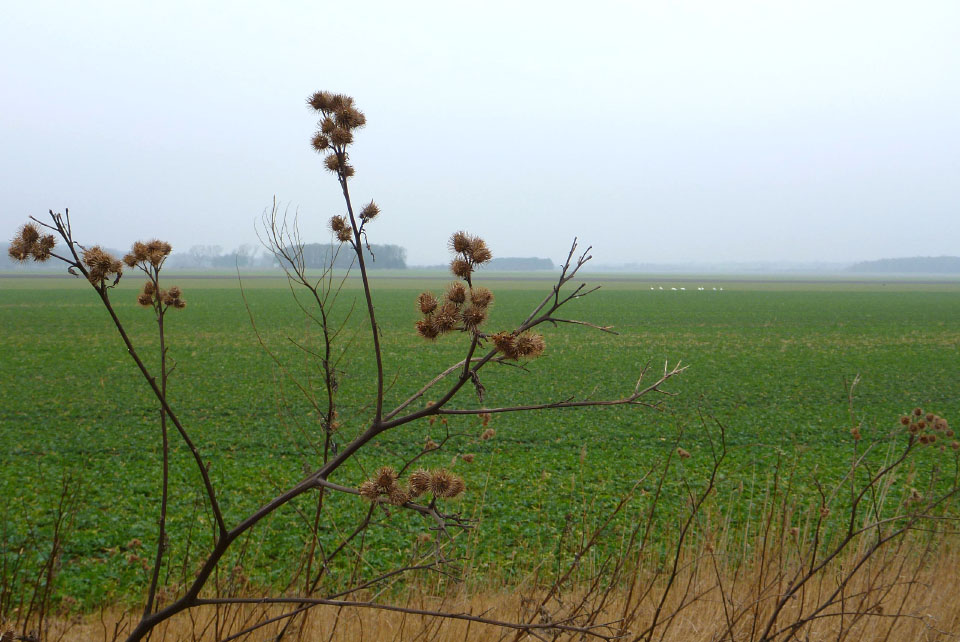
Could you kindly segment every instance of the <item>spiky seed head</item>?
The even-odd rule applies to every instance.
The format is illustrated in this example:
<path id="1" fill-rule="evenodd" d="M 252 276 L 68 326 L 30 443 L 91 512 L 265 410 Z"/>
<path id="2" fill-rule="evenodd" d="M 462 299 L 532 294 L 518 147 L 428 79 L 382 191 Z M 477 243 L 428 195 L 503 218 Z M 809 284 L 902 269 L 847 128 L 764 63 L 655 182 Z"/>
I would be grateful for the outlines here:
<path id="1" fill-rule="evenodd" d="M 155 239 L 150 241 L 146 245 L 146 259 L 155 267 L 160 266 L 165 259 L 172 251 L 172 247 L 169 243 Z"/>
<path id="2" fill-rule="evenodd" d="M 927 436 L 928 439 L 928 443 L 935 443 L 937 440 L 937 435 L 932 433 L 928 433 Z"/>
<path id="3" fill-rule="evenodd" d="M 177 309 L 183 309 L 186 307 L 186 303 L 181 297 L 180 299 L 176 299 L 173 303 L 173 307 Z"/>
<path id="4" fill-rule="evenodd" d="M 508 359 L 517 359 L 519 355 L 516 344 L 516 337 L 511 333 L 503 331 L 494 334 L 490 337 L 497 349 Z"/>
<path id="5" fill-rule="evenodd" d="M 347 220 L 344 216 L 338 215 L 334 215 L 330 220 L 329 224 L 331 229 L 334 233 L 338 233 L 343 230 L 349 227 Z"/>
<path id="6" fill-rule="evenodd" d="M 933 414 L 935 413 L 927 413 L 925 416 L 926 421 L 932 423 L 933 423 L 936 417 L 937 416 Z"/>
<path id="7" fill-rule="evenodd" d="M 144 307 L 148 307 L 152 306 L 153 302 L 153 295 L 142 292 L 137 296 L 137 303 Z"/>
<path id="8" fill-rule="evenodd" d="M 463 304 L 466 300 L 467 294 L 467 290 L 465 286 L 462 282 L 457 281 L 450 284 L 448 287 L 445 295 L 447 300 L 457 305 Z"/>
<path id="9" fill-rule="evenodd" d="M 676 451 L 678 456 L 682 459 L 687 459 L 691 457 L 691 454 L 687 451 L 681 447 L 678 447 Z"/>
<path id="10" fill-rule="evenodd" d="M 38 241 L 40 237 L 40 233 L 37 227 L 32 223 L 26 223 L 19 229 L 19 237 L 28 245 L 32 245 Z"/>
<path id="11" fill-rule="evenodd" d="M 466 254 L 469 250 L 471 246 L 471 238 L 465 231 L 456 231 L 451 237 L 448 244 L 452 252 L 462 254 Z"/>
<path id="12" fill-rule="evenodd" d="M 378 216 L 380 212 L 379 206 L 372 200 L 361 210 L 360 216 L 361 218 L 368 221 L 372 220 Z"/>
<path id="13" fill-rule="evenodd" d="M 955 433 L 954 432 L 952 429 L 947 428 L 944 432 L 945 436 L 948 437 L 953 437 Z"/>
<path id="14" fill-rule="evenodd" d="M 464 327 L 469 330 L 474 331 L 478 330 L 487 317 L 487 313 L 485 309 L 474 305 L 468 305 L 461 313 L 461 317 Z"/>
<path id="15" fill-rule="evenodd" d="M 348 145 L 353 142 L 353 134 L 347 129 L 340 127 L 335 127 L 329 136 L 331 141 L 334 145 L 342 147 Z"/>
<path id="16" fill-rule="evenodd" d="M 344 177 L 351 177 L 355 175 L 355 170 L 353 166 L 348 164 L 345 164 L 342 169 L 342 173 Z"/>
<path id="17" fill-rule="evenodd" d="M 516 353 L 520 356 L 534 358 L 542 354 L 545 347 L 545 343 L 542 336 L 538 334 L 525 332 L 516 337 L 515 344 Z"/>
<path id="18" fill-rule="evenodd" d="M 329 137 L 322 132 L 317 131 L 311 139 L 311 146 L 319 153 L 326 151 L 330 146 L 331 142 Z"/>
<path id="19" fill-rule="evenodd" d="M 435 339 L 439 333 L 434 324 L 432 318 L 418 320 L 415 325 L 417 333 L 422 337 L 429 340 Z"/>
<path id="20" fill-rule="evenodd" d="M 920 407 L 916 407 L 913 411 L 913 414 L 918 417 L 922 415 L 923 411 Z"/>
<path id="21" fill-rule="evenodd" d="M 431 318 L 431 323 L 438 334 L 442 334 L 451 330 L 455 327 L 459 317 L 459 313 L 456 306 L 453 303 L 447 302 L 436 311 Z"/>
<path id="22" fill-rule="evenodd" d="M 382 466 L 376 473 L 374 478 L 379 489 L 385 493 L 396 486 L 397 474 L 395 468 L 388 466 Z"/>
<path id="23" fill-rule="evenodd" d="M 336 111 L 335 117 L 337 126 L 347 129 L 356 129 L 361 128 L 365 125 L 366 121 L 365 115 L 351 104 L 350 105 Z"/>
<path id="24" fill-rule="evenodd" d="M 451 272 L 456 276 L 460 278 L 467 279 L 469 278 L 472 272 L 472 264 L 467 260 L 458 258 L 451 261 L 450 268 Z"/>
<path id="25" fill-rule="evenodd" d="M 22 262 L 28 258 L 29 254 L 29 249 L 19 237 L 13 240 L 8 248 L 8 256 L 15 261 Z"/>
<path id="26" fill-rule="evenodd" d="M 926 422 L 922 419 L 917 422 L 918 427 L 922 430 L 922 429 L 926 428 L 927 425 Z"/>
<path id="27" fill-rule="evenodd" d="M 446 497 L 451 487 L 454 475 L 445 469 L 432 470 L 430 481 L 430 492 L 436 497 Z"/>
<path id="28" fill-rule="evenodd" d="M 439 444 L 429 437 L 427 437 L 424 446 L 424 451 L 430 451 L 435 450 L 439 448 Z"/>
<path id="29" fill-rule="evenodd" d="M 477 237 L 473 237 L 470 242 L 470 248 L 468 252 L 468 255 L 471 261 L 476 265 L 481 265 L 492 259 L 493 255 L 483 239 Z"/>
<path id="30" fill-rule="evenodd" d="M 352 238 L 352 232 L 348 227 L 339 231 L 336 235 L 339 242 L 344 243 L 349 242 Z"/>
<path id="31" fill-rule="evenodd" d="M 318 91 L 307 99 L 307 104 L 315 110 L 319 112 L 328 112 L 332 107 L 332 100 L 333 96 L 330 92 L 324 91 Z"/>
<path id="32" fill-rule="evenodd" d="M 486 441 L 492 439 L 496 435 L 496 431 L 492 428 L 486 428 L 480 435 L 481 440 Z"/>
<path id="33" fill-rule="evenodd" d="M 951 444 L 951 448 L 955 451 L 960 450 L 960 442 L 954 440 Z"/>
<path id="34" fill-rule="evenodd" d="M 351 106 L 355 103 L 353 98 L 344 94 L 333 94 L 331 97 L 330 104 L 331 110 L 338 110 Z"/>
<path id="35" fill-rule="evenodd" d="M 471 303 L 475 306 L 481 308 L 487 308 L 493 300 L 493 293 L 488 289 L 484 287 L 474 287 L 471 291 L 470 295 Z"/>
<path id="36" fill-rule="evenodd" d="M 398 486 L 394 486 L 388 493 L 388 500 L 392 505 L 401 506 L 410 501 L 410 496 L 406 491 Z"/>
<path id="37" fill-rule="evenodd" d="M 182 295 L 182 289 L 177 286 L 172 286 L 168 291 L 168 295 L 176 299 L 180 298 Z"/>
<path id="38" fill-rule="evenodd" d="M 131 254 L 133 254 L 137 262 L 140 262 L 148 260 L 150 250 L 147 244 L 138 240 L 133 245 L 131 249 Z"/>
<path id="39" fill-rule="evenodd" d="M 905 426 L 909 425 L 911 419 L 907 416 L 902 416 L 900 419 L 900 423 Z"/>
<path id="40" fill-rule="evenodd" d="M 47 260 L 51 257 L 51 252 L 56 244 L 56 238 L 52 235 L 48 234 L 40 237 L 40 239 L 34 243 L 32 251 L 33 259 L 37 262 L 43 262 Z"/>
<path id="41" fill-rule="evenodd" d="M 474 461 L 475 455 L 476 454 L 471 453 L 468 453 L 460 455 L 460 457 L 463 461 L 467 463 L 471 463 Z"/>
<path id="42" fill-rule="evenodd" d="M 483 427 L 487 427 L 492 419 L 492 414 L 488 412 L 478 413 L 478 418 L 479 418 Z"/>
<path id="43" fill-rule="evenodd" d="M 420 312 L 425 315 L 429 314 L 436 309 L 438 302 L 435 296 L 429 292 L 422 292 L 417 299 L 417 306 Z"/>
<path id="44" fill-rule="evenodd" d="M 914 423 L 910 423 L 908 429 L 911 434 L 917 434 L 920 430 L 919 426 Z"/>
<path id="45" fill-rule="evenodd" d="M 408 486 L 409 494 L 413 497 L 417 497 L 428 491 L 430 487 L 431 474 L 426 470 L 421 468 L 411 473 L 408 482 Z"/>
<path id="46" fill-rule="evenodd" d="M 133 253 L 129 253 L 124 255 L 123 259 L 124 264 L 131 268 L 135 267 L 138 261 Z"/>
<path id="47" fill-rule="evenodd" d="M 329 135 L 333 133 L 337 128 L 336 122 L 333 118 L 329 117 L 324 117 L 319 124 L 321 133 Z"/>
<path id="48" fill-rule="evenodd" d="M 336 173 L 340 170 L 340 163 L 338 155 L 335 153 L 331 153 L 325 157 L 324 162 L 326 169 L 331 172 Z"/>
<path id="49" fill-rule="evenodd" d="M 360 484 L 358 489 L 361 496 L 370 501 L 376 501 L 380 494 L 379 488 L 374 480 L 367 480 Z"/>
<path id="50" fill-rule="evenodd" d="M 851 428 L 850 433 L 852 437 L 855 441 L 857 441 L 861 440 L 862 436 L 859 427 L 855 427 Z"/>

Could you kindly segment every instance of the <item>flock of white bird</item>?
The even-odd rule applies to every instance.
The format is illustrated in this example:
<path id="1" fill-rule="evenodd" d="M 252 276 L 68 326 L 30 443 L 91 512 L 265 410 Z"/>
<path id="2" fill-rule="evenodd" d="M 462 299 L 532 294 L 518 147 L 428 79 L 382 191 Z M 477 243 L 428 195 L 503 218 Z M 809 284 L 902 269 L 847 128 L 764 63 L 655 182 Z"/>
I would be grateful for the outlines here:
<path id="1" fill-rule="evenodd" d="M 668 289 L 675 291 L 684 291 L 687 289 L 684 287 L 679 288 L 675 287 L 671 287 Z M 666 289 L 662 286 L 655 287 L 651 285 L 650 289 L 653 290 L 659 289 L 660 290 Z M 723 287 L 718 288 L 713 286 L 712 291 L 723 291 Z M 704 291 L 708 288 L 702 287 L 698 287 L 697 290 L 700 291 Z"/>

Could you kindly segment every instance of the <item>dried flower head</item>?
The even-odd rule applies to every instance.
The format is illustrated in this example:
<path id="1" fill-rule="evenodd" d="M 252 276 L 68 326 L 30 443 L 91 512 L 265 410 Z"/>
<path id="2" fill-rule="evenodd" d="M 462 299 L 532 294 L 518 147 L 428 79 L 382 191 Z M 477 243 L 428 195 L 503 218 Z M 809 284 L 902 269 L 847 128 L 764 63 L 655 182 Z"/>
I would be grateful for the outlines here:
<path id="1" fill-rule="evenodd" d="M 470 247 L 467 253 L 473 264 L 480 265 L 485 263 L 492 259 L 492 253 L 484 241 L 478 237 L 472 237 L 470 243 Z"/>
<path id="2" fill-rule="evenodd" d="M 147 307 L 152 306 L 153 302 L 153 295 L 141 292 L 137 298 L 137 303 L 142 306 Z"/>
<path id="3" fill-rule="evenodd" d="M 432 322 L 432 319 L 422 319 L 417 321 L 415 325 L 417 333 L 423 338 L 431 340 L 437 337 L 439 333 Z"/>
<path id="4" fill-rule="evenodd" d="M 911 419 L 907 416 L 902 416 L 900 419 L 900 423 L 905 426 L 909 425 Z"/>
<path id="5" fill-rule="evenodd" d="M 471 291 L 470 296 L 471 302 L 475 307 L 484 308 L 488 307 L 493 300 L 493 293 L 488 289 L 484 287 L 474 287 Z"/>
<path id="6" fill-rule="evenodd" d="M 922 415 L 923 411 L 920 407 L 916 407 L 913 411 L 913 414 L 918 417 Z"/>
<path id="7" fill-rule="evenodd" d="M 929 411 L 925 416 L 926 421 L 932 423 L 933 423 L 936 417 L 937 416 L 933 413 L 929 413 Z"/>
<path id="8" fill-rule="evenodd" d="M 493 428 L 486 428 L 480 436 L 480 439 L 486 441 L 491 439 L 495 436 L 496 432 Z"/>
<path id="9" fill-rule="evenodd" d="M 49 259 L 52 254 L 52 250 L 56 244 L 56 240 L 54 236 L 49 234 L 41 236 L 39 240 L 34 244 L 32 254 L 34 261 L 39 262 L 43 262 Z"/>
<path id="10" fill-rule="evenodd" d="M 451 251 L 461 254 L 465 254 L 469 251 L 471 244 L 471 238 L 465 231 L 458 231 L 453 234 L 450 239 L 448 244 Z"/>
<path id="11" fill-rule="evenodd" d="M 457 258 L 450 262 L 450 270 L 457 277 L 465 279 L 469 279 L 473 269 L 469 260 Z"/>
<path id="12" fill-rule="evenodd" d="M 366 119 L 364 114 L 353 106 L 353 99 L 350 99 L 351 105 L 345 105 L 336 111 L 335 116 L 336 122 L 339 127 L 346 129 L 355 129 L 363 127 L 366 123 Z"/>
<path id="13" fill-rule="evenodd" d="M 32 223 L 26 223 L 20 228 L 18 236 L 25 244 L 32 245 L 38 241 L 40 237 L 39 229 Z"/>
<path id="14" fill-rule="evenodd" d="M 378 488 L 381 492 L 386 493 L 396 486 L 397 474 L 394 468 L 387 466 L 382 466 L 375 474 L 374 479 Z"/>
<path id="15" fill-rule="evenodd" d="M 465 286 L 462 282 L 457 281 L 449 284 L 445 295 L 447 300 L 457 305 L 463 304 L 465 302 L 467 294 L 467 290 Z"/>
<path id="16" fill-rule="evenodd" d="M 951 444 L 951 448 L 955 451 L 960 450 L 960 442 L 954 440 Z"/>
<path id="17" fill-rule="evenodd" d="M 427 437 L 425 441 L 424 447 L 424 451 L 430 451 L 435 450 L 439 448 L 439 444 L 429 437 Z"/>
<path id="18" fill-rule="evenodd" d="M 108 253 L 103 250 L 100 246 L 95 246 L 84 251 L 82 255 L 82 260 L 88 271 L 88 279 L 93 284 L 99 286 L 113 274 L 118 279 L 122 273 L 123 264 Z"/>
<path id="19" fill-rule="evenodd" d="M 398 486 L 394 486 L 387 494 L 388 500 L 392 505 L 400 506 L 410 501 L 410 495 L 403 489 Z"/>
<path id="20" fill-rule="evenodd" d="M 467 463 L 471 463 L 473 462 L 475 458 L 475 454 L 471 453 L 467 453 L 465 454 L 461 454 L 460 457 L 463 461 Z"/>
<path id="21" fill-rule="evenodd" d="M 421 468 L 410 474 L 408 482 L 408 486 L 409 494 L 413 497 L 417 497 L 421 495 L 429 489 L 431 476 L 429 472 Z"/>
<path id="22" fill-rule="evenodd" d="M 854 427 L 850 429 L 850 433 L 852 437 L 855 441 L 857 441 L 861 440 L 862 436 L 859 427 L 854 426 L 856 427 Z"/>
<path id="23" fill-rule="evenodd" d="M 380 494 L 378 487 L 375 481 L 371 480 L 367 480 L 360 484 L 358 489 L 361 496 L 371 501 L 376 501 Z"/>
<path id="24" fill-rule="evenodd" d="M 329 135 L 331 141 L 335 146 L 343 147 L 353 142 L 353 135 L 351 131 L 342 127 L 335 127 Z"/>
<path id="25" fill-rule="evenodd" d="M 469 305 L 461 313 L 461 318 L 466 329 L 473 331 L 477 331 L 482 323 L 486 320 L 487 316 L 486 309 L 473 305 Z"/>
<path id="26" fill-rule="evenodd" d="M 368 221 L 375 219 L 380 213 L 380 209 L 378 205 L 372 200 L 361 210 L 360 215 L 361 219 Z"/>
<path id="27" fill-rule="evenodd" d="M 353 237 L 352 230 L 348 228 L 344 228 L 336 233 L 336 237 L 339 242 L 344 243 L 351 241 Z"/>
<path id="28" fill-rule="evenodd" d="M 545 343 L 542 336 L 538 334 L 525 332 L 516 337 L 514 344 L 516 352 L 519 356 L 534 358 L 542 354 L 545 347 Z"/>
<path id="29" fill-rule="evenodd" d="M 335 153 L 331 153 L 325 157 L 324 162 L 326 169 L 331 172 L 335 173 L 339 172 L 341 166 L 340 163 L 339 156 Z"/>
<path id="30" fill-rule="evenodd" d="M 682 459 L 687 459 L 691 457 L 691 454 L 687 451 L 681 447 L 678 447 L 676 451 L 678 456 Z"/>
<path id="31" fill-rule="evenodd" d="M 508 359 L 517 359 L 519 355 L 516 345 L 516 337 L 511 333 L 503 331 L 491 335 L 490 338 L 498 350 Z"/>
<path id="32" fill-rule="evenodd" d="M 307 104 L 318 112 L 328 112 L 332 107 L 332 102 L 333 96 L 330 92 L 324 91 L 318 91 L 307 99 Z"/>
<path id="33" fill-rule="evenodd" d="M 452 498 L 462 493 L 465 489 L 465 484 L 462 479 L 445 469 L 432 470 L 430 481 L 430 491 L 436 497 Z"/>
<path id="34" fill-rule="evenodd" d="M 317 131 L 311 139 L 311 146 L 319 153 L 326 151 L 330 147 L 331 141 L 323 132 Z"/>
<path id="35" fill-rule="evenodd" d="M 344 216 L 336 215 L 331 218 L 329 223 L 330 227 L 333 232 L 337 233 L 344 229 L 348 228 L 348 224 L 346 219 Z"/>
<path id="36" fill-rule="evenodd" d="M 440 334 L 450 331 L 455 327 L 459 317 L 457 307 L 453 304 L 448 302 L 443 305 L 432 315 L 431 322 L 436 332 Z"/>
<path id="37" fill-rule="evenodd" d="M 417 307 L 422 314 L 429 314 L 436 309 L 438 302 L 435 296 L 429 292 L 422 292 L 417 299 Z"/>
<path id="38" fill-rule="evenodd" d="M 321 120 L 319 124 L 321 133 L 329 135 L 333 133 L 337 128 L 336 121 L 330 117 L 326 117 Z"/>

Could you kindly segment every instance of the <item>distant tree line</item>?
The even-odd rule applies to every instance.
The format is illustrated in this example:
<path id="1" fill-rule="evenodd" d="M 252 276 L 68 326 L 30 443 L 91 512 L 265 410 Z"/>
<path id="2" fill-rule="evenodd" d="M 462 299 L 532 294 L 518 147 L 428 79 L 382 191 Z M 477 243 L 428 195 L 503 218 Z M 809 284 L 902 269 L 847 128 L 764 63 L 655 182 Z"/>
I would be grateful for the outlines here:
<path id="1" fill-rule="evenodd" d="M 357 256 L 346 247 L 317 243 L 310 243 L 303 246 L 303 258 L 307 268 L 315 269 L 328 267 L 332 257 L 334 267 L 338 269 L 348 269 L 352 264 Z M 406 249 L 398 245 L 386 244 L 372 244 L 370 248 L 364 247 L 363 254 L 365 262 L 370 269 L 406 269 Z"/>
<path id="2" fill-rule="evenodd" d="M 861 273 L 914 273 L 937 274 L 960 274 L 960 257 L 950 256 L 942 256 L 938 257 L 920 257 L 890 258 L 856 263 L 850 267 L 849 271 Z"/>

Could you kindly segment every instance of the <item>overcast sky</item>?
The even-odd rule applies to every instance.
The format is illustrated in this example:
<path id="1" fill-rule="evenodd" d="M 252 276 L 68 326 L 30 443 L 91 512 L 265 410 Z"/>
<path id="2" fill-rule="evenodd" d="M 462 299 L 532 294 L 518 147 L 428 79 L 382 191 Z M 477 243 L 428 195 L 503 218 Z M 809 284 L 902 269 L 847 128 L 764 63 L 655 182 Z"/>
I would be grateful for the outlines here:
<path id="1" fill-rule="evenodd" d="M 343 209 L 337 185 L 309 144 L 317 120 L 304 101 L 316 89 L 349 93 L 368 117 L 351 151 L 357 173 L 351 187 L 357 203 L 376 198 L 384 213 L 371 228 L 371 241 L 404 245 L 412 265 L 446 261 L 446 238 L 459 228 L 484 236 L 496 255 L 562 257 L 574 235 L 593 245 L 599 263 L 709 261 L 850 261 L 894 256 L 960 254 L 960 1 L 784 1 L 620 2 L 362 2 L 54 2 L 9 0 L 0 19 L 0 230 L 8 238 L 28 215 L 70 207 L 78 240 L 126 249 L 133 240 L 158 236 L 184 251 L 197 244 L 237 245 L 256 242 L 254 224 L 273 198 L 299 212 L 306 239 L 327 241 L 326 220 Z"/>

